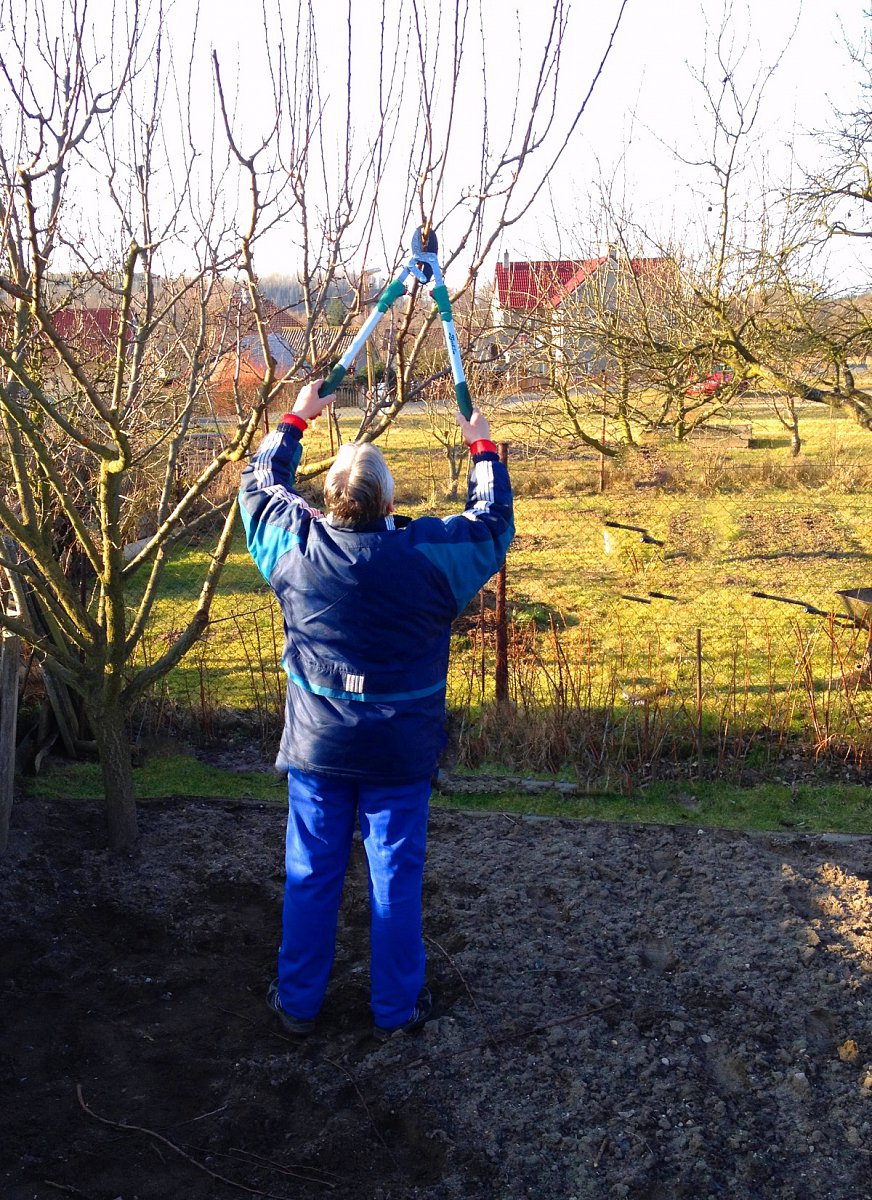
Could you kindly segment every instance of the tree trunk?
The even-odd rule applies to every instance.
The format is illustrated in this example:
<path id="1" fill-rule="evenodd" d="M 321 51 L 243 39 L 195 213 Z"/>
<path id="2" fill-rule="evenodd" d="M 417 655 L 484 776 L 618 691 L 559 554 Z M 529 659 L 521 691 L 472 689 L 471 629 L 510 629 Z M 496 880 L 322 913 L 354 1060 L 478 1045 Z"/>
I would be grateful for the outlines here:
<path id="1" fill-rule="evenodd" d="M 10 821 L 14 793 L 16 730 L 19 680 L 20 642 L 17 636 L 3 632 L 0 636 L 0 854 L 4 853 L 7 847 Z"/>
<path id="2" fill-rule="evenodd" d="M 462 457 L 464 456 L 464 448 L 456 446 L 446 446 L 449 473 L 447 498 L 452 500 L 456 499 L 458 494 L 460 473 Z"/>
<path id="3" fill-rule="evenodd" d="M 802 447 L 799 425 L 799 419 L 794 405 L 790 403 L 790 418 L 789 427 L 791 438 L 791 456 L 795 458 L 800 455 Z"/>
<path id="4" fill-rule="evenodd" d="M 618 416 L 625 440 L 628 445 L 635 447 L 636 443 L 629 415 L 630 374 L 628 368 L 622 357 L 619 364 L 620 376 Z"/>
<path id="5" fill-rule="evenodd" d="M 116 851 L 130 850 L 137 840 L 138 832 L 130 741 L 125 714 L 117 702 L 88 706 L 88 716 L 94 732 L 103 778 L 105 807 L 110 848 Z"/>

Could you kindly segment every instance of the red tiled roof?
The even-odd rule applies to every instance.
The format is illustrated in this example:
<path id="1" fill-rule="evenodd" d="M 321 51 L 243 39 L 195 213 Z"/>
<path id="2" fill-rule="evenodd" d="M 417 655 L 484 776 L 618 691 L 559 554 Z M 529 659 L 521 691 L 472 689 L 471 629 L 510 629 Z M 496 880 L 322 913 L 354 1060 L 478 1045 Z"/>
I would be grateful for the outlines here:
<path id="1" fill-rule="evenodd" d="M 117 310 L 109 308 L 83 308 L 67 307 L 56 311 L 52 316 L 52 322 L 57 332 L 64 340 L 79 343 L 114 343 L 119 327 L 120 315 Z"/>
<path id="2" fill-rule="evenodd" d="M 514 262 L 496 265 L 496 281 L 498 300 L 501 308 L 525 311 L 533 311 L 546 305 L 556 307 L 592 276 L 607 259 L 600 257 L 586 260 L 560 260 L 525 262 Z M 633 258 L 629 263 L 634 276 L 655 278 L 665 275 L 666 260 L 661 258 Z"/>
<path id="3" fill-rule="evenodd" d="M 496 265 L 496 284 L 500 308 L 531 311 L 548 304 L 554 307 L 595 272 L 606 259 L 596 258 L 585 260 L 560 260 L 525 262 L 510 262 L 507 266 L 501 263 Z"/>

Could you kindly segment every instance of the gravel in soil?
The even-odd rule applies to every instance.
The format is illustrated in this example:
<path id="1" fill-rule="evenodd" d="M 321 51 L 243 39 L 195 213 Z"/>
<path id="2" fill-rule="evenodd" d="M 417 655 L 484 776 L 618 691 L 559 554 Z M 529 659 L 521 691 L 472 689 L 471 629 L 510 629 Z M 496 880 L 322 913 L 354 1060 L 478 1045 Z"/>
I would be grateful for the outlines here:
<path id="1" fill-rule="evenodd" d="M 143 806 L 141 846 L 128 858 L 103 850 L 103 824 L 96 806 L 29 800 L 15 807 L 10 850 L 0 864 L 0 1087 L 2 1091 L 0 1194 L 7 1200 L 217 1200 L 245 1194 L 300 1199 L 327 1196 L 360 1200 L 515 1200 L 774 1198 L 778 1200 L 861 1200 L 872 1196 L 872 924 L 869 839 L 767 835 L 433 811 L 425 900 L 430 983 L 440 1002 L 437 1016 L 419 1035 L 378 1044 L 369 1033 L 366 875 L 356 843 L 342 910 L 335 972 L 316 1034 L 303 1042 L 287 1037 L 263 1003 L 278 937 L 284 816 L 278 807 L 186 802 Z"/>

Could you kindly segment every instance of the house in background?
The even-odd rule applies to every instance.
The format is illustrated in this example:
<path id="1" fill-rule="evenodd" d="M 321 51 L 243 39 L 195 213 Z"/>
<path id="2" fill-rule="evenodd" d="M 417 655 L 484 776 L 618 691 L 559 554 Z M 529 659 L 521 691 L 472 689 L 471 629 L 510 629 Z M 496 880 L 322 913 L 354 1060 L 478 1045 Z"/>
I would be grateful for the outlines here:
<path id="1" fill-rule="evenodd" d="M 495 321 L 498 343 L 506 363 L 525 363 L 530 373 L 546 373 L 548 362 L 556 357 L 583 374 L 598 373 L 609 369 L 610 361 L 604 338 L 599 335 L 612 318 L 645 304 L 658 304 L 669 276 L 667 260 L 659 258 L 626 258 L 613 249 L 607 255 L 586 259 L 511 261 L 507 253 L 495 271 Z"/>
<path id="2" fill-rule="evenodd" d="M 55 332 L 63 341 L 76 360 L 87 364 L 93 382 L 110 386 L 113 375 L 118 347 L 119 334 L 122 330 L 122 318 L 118 309 L 106 306 L 94 307 L 70 305 L 56 309 L 49 317 Z M 48 360 L 54 372 L 66 377 L 68 372 L 61 360 L 51 350 Z M 133 331 L 133 326 L 129 323 L 123 328 L 123 341 L 125 353 L 129 352 Z"/>
<path id="3" fill-rule="evenodd" d="M 115 355 L 121 321 L 120 311 L 109 307 L 78 307 L 70 306 L 59 309 L 52 314 L 51 321 L 59 336 L 80 354 L 84 352 L 96 356 Z M 129 339 L 130 331 L 128 327 L 125 340 Z"/>
<path id="4" fill-rule="evenodd" d="M 308 376 L 310 364 L 329 353 L 332 360 L 338 360 L 352 344 L 354 332 L 337 336 L 336 330 L 328 327 L 317 328 L 307 331 L 305 327 L 282 324 L 279 329 L 267 334 L 268 347 L 279 386 L 271 404 L 273 411 L 280 412 L 291 405 L 297 390 Z M 212 384 L 213 401 L 217 415 L 230 415 L 235 412 L 234 397 L 237 391 L 243 399 L 249 399 L 262 382 L 266 371 L 264 351 L 260 337 L 255 333 L 249 333 L 240 338 L 238 346 L 229 347 L 217 367 Z M 340 406 L 358 406 L 358 389 L 350 382 L 337 389 L 335 402 Z"/>

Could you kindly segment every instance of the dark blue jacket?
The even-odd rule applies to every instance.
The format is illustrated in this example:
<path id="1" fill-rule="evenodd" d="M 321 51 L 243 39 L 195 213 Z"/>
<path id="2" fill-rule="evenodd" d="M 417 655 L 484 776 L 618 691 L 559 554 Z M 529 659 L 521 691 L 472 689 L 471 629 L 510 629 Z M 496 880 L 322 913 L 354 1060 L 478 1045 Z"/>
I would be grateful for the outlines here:
<path id="1" fill-rule="evenodd" d="M 433 771 L 444 743 L 445 695 L 451 622 L 502 564 L 513 534 L 512 495 L 507 472 L 495 453 L 487 450 L 474 456 L 465 511 L 446 519 L 386 517 L 360 529 L 336 528 L 292 489 L 301 454 L 301 431 L 291 424 L 280 424 L 277 431 L 267 435 L 242 475 L 240 501 L 248 547 L 257 566 L 274 591 L 282 608 L 286 641 L 283 662 L 288 678 L 285 725 L 276 765 L 337 776 L 396 784 L 426 779 Z"/>

